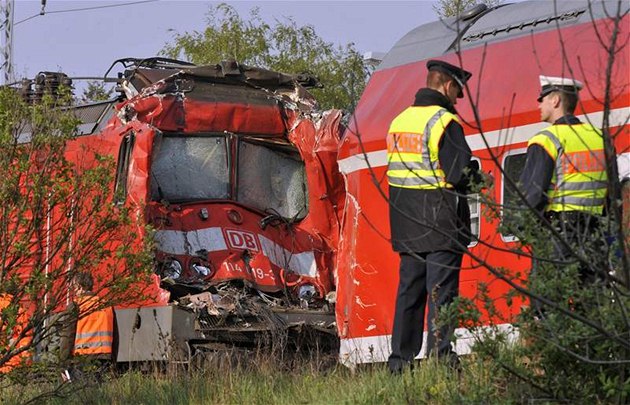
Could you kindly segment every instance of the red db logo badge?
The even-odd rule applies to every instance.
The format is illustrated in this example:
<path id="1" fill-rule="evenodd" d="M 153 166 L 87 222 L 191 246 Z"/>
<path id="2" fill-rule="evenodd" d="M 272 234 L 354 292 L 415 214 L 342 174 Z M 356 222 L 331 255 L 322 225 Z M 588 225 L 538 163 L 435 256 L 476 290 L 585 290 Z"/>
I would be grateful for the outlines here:
<path id="1" fill-rule="evenodd" d="M 244 231 L 232 230 L 227 229 L 226 233 L 228 244 L 231 248 L 236 249 L 248 250 L 257 252 L 260 250 L 258 242 L 256 236 L 252 233 Z"/>

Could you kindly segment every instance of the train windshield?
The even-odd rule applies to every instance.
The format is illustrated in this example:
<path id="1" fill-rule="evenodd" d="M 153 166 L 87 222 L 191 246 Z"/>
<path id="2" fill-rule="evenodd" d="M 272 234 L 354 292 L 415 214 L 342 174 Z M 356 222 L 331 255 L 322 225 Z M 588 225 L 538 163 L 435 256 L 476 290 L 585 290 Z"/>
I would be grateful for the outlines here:
<path id="1" fill-rule="evenodd" d="M 271 214 L 290 219 L 301 219 L 306 215 L 308 197 L 306 183 L 305 167 L 297 151 L 286 148 L 270 148 L 258 143 L 240 142 L 238 150 L 237 191 L 237 200 L 241 203 Z"/>
<path id="2" fill-rule="evenodd" d="M 236 137 L 214 136 L 163 136 L 157 138 L 154 146 L 151 170 L 151 200 L 156 201 L 167 201 L 172 203 L 207 200 L 223 200 L 230 199 L 263 212 L 291 220 L 299 220 L 306 216 L 308 209 L 308 194 L 306 180 L 305 166 L 297 150 L 291 146 L 243 140 Z"/>
<path id="3" fill-rule="evenodd" d="M 225 199 L 229 198 L 230 190 L 226 139 L 222 137 L 168 137 L 164 136 L 154 146 L 151 170 L 151 192 L 152 200 L 157 201 L 181 202 L 198 200 Z"/>

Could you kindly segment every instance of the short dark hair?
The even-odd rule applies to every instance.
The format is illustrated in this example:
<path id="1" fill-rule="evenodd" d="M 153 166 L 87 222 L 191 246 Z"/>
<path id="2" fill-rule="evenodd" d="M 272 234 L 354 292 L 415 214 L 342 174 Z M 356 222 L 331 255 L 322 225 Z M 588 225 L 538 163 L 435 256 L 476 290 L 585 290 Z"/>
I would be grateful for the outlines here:
<path id="1" fill-rule="evenodd" d="M 91 292 L 93 288 L 94 284 L 94 281 L 92 275 L 88 273 L 84 272 L 80 272 L 75 275 L 74 279 L 77 284 L 85 291 L 87 291 Z"/>
<path id="2" fill-rule="evenodd" d="M 577 106 L 578 98 L 577 93 L 570 93 L 563 91 L 558 91 L 563 107 L 564 113 L 567 114 L 573 114 Z"/>
<path id="3" fill-rule="evenodd" d="M 436 89 L 450 81 L 455 81 L 452 77 L 445 73 L 441 71 L 435 70 L 430 70 L 427 75 L 426 86 L 432 89 Z"/>

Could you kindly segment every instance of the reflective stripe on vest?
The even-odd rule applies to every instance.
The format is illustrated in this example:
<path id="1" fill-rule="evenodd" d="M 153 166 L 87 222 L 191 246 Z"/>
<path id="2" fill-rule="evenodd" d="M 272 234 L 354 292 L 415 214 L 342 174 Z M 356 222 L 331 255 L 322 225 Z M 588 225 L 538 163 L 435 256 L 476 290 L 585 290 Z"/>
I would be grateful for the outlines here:
<path id="1" fill-rule="evenodd" d="M 97 296 L 89 296 L 82 299 L 79 304 L 79 308 L 81 318 L 78 321 L 74 349 L 75 354 L 83 355 L 106 354 L 111 354 L 112 350 L 114 329 L 113 320 L 113 312 L 111 308 L 106 308 L 99 310 L 94 310 L 99 304 Z M 95 311 L 84 316 L 82 315 L 90 311 Z"/>
<path id="2" fill-rule="evenodd" d="M 391 186 L 412 189 L 434 189 L 448 187 L 443 170 L 440 168 L 438 156 L 440 140 L 444 133 L 445 129 L 452 120 L 458 121 L 456 116 L 441 106 L 429 106 L 423 107 L 413 106 L 408 108 L 396 117 L 390 126 L 387 137 L 388 155 L 388 182 Z"/>
<path id="3" fill-rule="evenodd" d="M 529 141 L 528 145 L 537 144 L 545 149 L 555 163 L 554 172 L 550 187 L 547 193 L 549 201 L 545 211 L 581 211 L 596 214 L 602 214 L 607 192 L 607 176 L 606 171 L 603 138 L 599 130 L 588 124 L 579 124 L 575 125 L 554 125 L 540 132 Z"/>

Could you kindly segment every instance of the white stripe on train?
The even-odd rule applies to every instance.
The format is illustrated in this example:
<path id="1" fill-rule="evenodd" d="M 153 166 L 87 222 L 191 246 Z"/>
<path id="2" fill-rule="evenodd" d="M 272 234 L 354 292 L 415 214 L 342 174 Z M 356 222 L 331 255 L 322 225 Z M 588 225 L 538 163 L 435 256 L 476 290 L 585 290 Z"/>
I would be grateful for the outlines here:
<path id="1" fill-rule="evenodd" d="M 525 142 L 536 133 L 550 124 L 545 123 L 536 123 L 493 131 L 484 133 L 488 146 L 493 147 L 509 146 Z M 362 154 L 356 154 L 338 161 L 340 171 L 345 174 L 349 174 L 369 167 L 374 168 L 382 167 L 387 165 L 387 157 L 386 150 L 381 150 Z M 630 123 L 630 107 L 622 108 L 611 110 L 609 118 L 611 128 Z M 626 152 L 618 156 L 619 173 L 621 178 L 630 177 L 630 153 Z M 466 139 L 473 152 L 486 149 L 486 144 L 481 134 L 466 135 Z M 589 122 L 596 126 L 601 126 L 603 119 L 603 112 L 599 111 L 577 117 L 584 122 Z"/>
<path id="2" fill-rule="evenodd" d="M 228 247 L 221 227 L 210 227 L 191 231 L 169 230 L 159 230 L 155 232 L 155 240 L 157 249 L 167 254 L 180 255 L 196 255 L 198 251 L 203 250 L 209 252 L 226 251 Z M 312 277 L 317 277 L 317 266 L 313 251 L 291 252 L 263 235 L 257 234 L 262 252 L 276 266 L 291 270 L 301 275 Z"/>
<path id="3" fill-rule="evenodd" d="M 340 349 L 339 358 L 341 363 L 349 367 L 353 367 L 358 364 L 380 362 L 386 362 L 391 352 L 391 335 L 379 335 L 377 336 L 340 339 Z M 454 346 L 455 351 L 460 355 L 471 353 L 473 345 L 477 340 L 500 333 L 506 335 L 509 341 L 515 341 L 519 336 L 518 331 L 512 324 L 500 324 L 493 327 L 484 327 L 475 332 L 472 332 L 465 328 L 459 328 L 455 330 L 456 340 Z M 418 359 L 426 357 L 426 345 L 423 345 L 421 352 L 416 358 Z M 427 339 L 427 332 L 424 332 L 424 343 Z"/>

